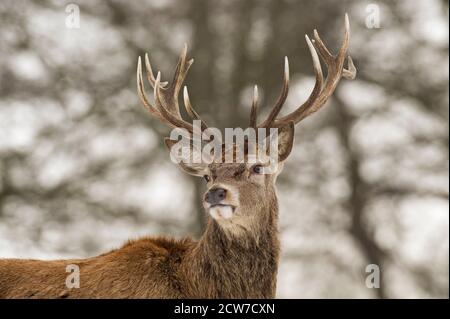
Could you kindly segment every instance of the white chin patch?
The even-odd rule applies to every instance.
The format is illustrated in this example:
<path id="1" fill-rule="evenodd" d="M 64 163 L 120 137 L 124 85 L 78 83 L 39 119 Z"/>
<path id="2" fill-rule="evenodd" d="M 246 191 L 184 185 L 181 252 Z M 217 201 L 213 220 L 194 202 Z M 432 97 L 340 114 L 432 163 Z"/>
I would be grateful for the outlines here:
<path id="1" fill-rule="evenodd" d="M 216 207 L 211 207 L 209 210 L 210 215 L 215 219 L 228 219 L 232 218 L 233 214 L 233 210 L 231 206 L 214 206 Z"/>

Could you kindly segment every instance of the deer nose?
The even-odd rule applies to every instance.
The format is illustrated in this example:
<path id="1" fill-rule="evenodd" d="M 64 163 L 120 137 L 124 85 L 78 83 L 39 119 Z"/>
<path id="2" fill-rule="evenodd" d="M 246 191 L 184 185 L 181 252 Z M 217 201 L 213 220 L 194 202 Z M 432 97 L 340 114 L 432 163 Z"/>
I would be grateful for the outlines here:
<path id="1" fill-rule="evenodd" d="M 208 191 L 205 196 L 205 201 L 212 205 L 214 205 L 218 204 L 223 200 L 225 199 L 227 192 L 228 191 L 222 188 L 213 188 Z"/>

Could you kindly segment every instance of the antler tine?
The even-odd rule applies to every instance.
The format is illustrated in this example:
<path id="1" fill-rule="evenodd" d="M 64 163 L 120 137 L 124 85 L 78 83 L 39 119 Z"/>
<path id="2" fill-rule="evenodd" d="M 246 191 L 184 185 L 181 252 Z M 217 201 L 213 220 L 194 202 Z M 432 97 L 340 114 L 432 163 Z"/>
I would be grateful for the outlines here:
<path id="1" fill-rule="evenodd" d="M 291 113 L 275 121 L 274 126 L 278 127 L 291 121 L 297 123 L 318 110 L 323 106 L 335 90 L 341 78 L 352 79 L 356 78 L 356 69 L 350 56 L 348 58 L 348 69 L 343 68 L 349 45 L 350 35 L 350 28 L 348 15 L 346 13 L 345 18 L 345 32 L 344 39 L 337 56 L 332 55 L 321 39 L 317 31 L 314 29 L 314 39 L 312 42 L 307 35 L 306 40 L 313 59 L 313 65 L 316 76 L 316 83 L 312 92 L 306 102 Z M 323 80 L 323 74 L 320 64 L 319 55 L 328 69 L 326 80 Z"/>
<path id="2" fill-rule="evenodd" d="M 353 62 L 353 60 L 350 55 L 347 57 L 348 61 L 348 66 L 346 70 L 344 67 L 343 71 L 342 76 L 347 79 L 349 80 L 353 80 L 355 79 L 357 74 L 357 70 Z"/>
<path id="3" fill-rule="evenodd" d="M 188 45 L 184 44 L 183 49 L 179 57 L 174 73 L 171 85 L 170 86 L 171 89 L 174 89 L 175 87 L 181 72 L 184 66 L 186 60 L 187 52 L 187 46 Z"/>
<path id="4" fill-rule="evenodd" d="M 307 104 L 317 97 L 321 90 L 322 90 L 324 81 L 322 69 L 319 57 L 315 48 L 307 34 L 305 37 L 312 59 L 313 63 L 313 67 L 315 74 L 316 78 L 316 82 L 312 92 L 305 104 Z"/>
<path id="5" fill-rule="evenodd" d="M 320 56 L 325 62 L 332 63 L 332 62 L 334 58 L 333 54 L 330 52 L 323 42 L 317 30 L 318 29 L 314 29 L 313 34 L 314 34 L 314 38 L 312 42 L 318 50 L 318 52 Z"/>
<path id="6" fill-rule="evenodd" d="M 257 85 L 254 86 L 253 95 L 252 105 L 251 107 L 250 120 L 249 127 L 256 128 L 257 128 L 257 120 L 258 102 L 258 97 L 259 99 L 258 93 L 258 89 Z"/>
<path id="7" fill-rule="evenodd" d="M 178 97 L 181 86 L 190 66 L 193 62 L 193 60 L 186 62 L 187 50 L 187 45 L 185 44 L 176 67 L 171 85 L 166 88 L 167 82 L 160 82 L 161 96 L 160 96 L 162 105 L 170 112 L 176 116 L 181 120 L 181 114 L 179 108 L 178 101 Z M 156 81 L 153 74 L 154 74 L 149 60 L 148 55 L 146 55 L 146 64 L 147 78 L 154 89 L 155 87 L 155 83 Z"/>
<path id="8" fill-rule="evenodd" d="M 172 126 L 186 129 L 191 133 L 193 133 L 193 125 L 185 121 L 179 117 L 175 116 L 167 110 L 166 109 L 163 105 L 161 100 L 160 81 L 161 76 L 161 72 L 158 72 L 157 77 L 155 80 L 154 95 L 154 96 L 156 107 L 164 119 L 172 125 Z"/>
<path id="9" fill-rule="evenodd" d="M 185 107 L 186 111 L 192 120 L 200 120 L 201 122 L 201 127 L 203 131 L 209 127 L 206 124 L 200 117 L 193 107 L 192 106 L 189 97 L 187 86 L 184 86 L 183 92 L 184 102 Z"/>
<path id="10" fill-rule="evenodd" d="M 194 61 L 194 59 L 190 59 L 189 61 L 186 61 L 187 57 L 187 44 L 185 43 L 181 54 L 178 61 L 176 69 L 174 73 L 173 80 L 171 84 L 171 88 L 176 91 L 179 91 L 190 67 Z"/>
<path id="11" fill-rule="evenodd" d="M 344 39 L 340 49 L 337 56 L 338 64 L 340 65 L 344 63 L 348 49 L 350 40 L 350 27 L 348 14 L 346 12 L 345 17 L 345 30 Z"/>
<path id="12" fill-rule="evenodd" d="M 158 119 L 162 121 L 165 121 L 161 115 L 158 111 L 153 105 L 151 105 L 145 93 L 145 89 L 142 76 L 142 70 L 141 57 L 138 58 L 137 73 L 137 83 L 138 95 L 144 107 L 154 116 Z"/>
<path id="13" fill-rule="evenodd" d="M 169 87 L 162 87 L 167 85 L 167 82 L 161 82 L 161 74 L 159 71 L 156 78 L 155 78 L 147 53 L 145 56 L 145 65 L 147 73 L 147 78 L 153 89 L 154 93 L 155 107 L 150 103 L 145 93 L 145 89 L 143 81 L 142 70 L 142 65 L 141 58 L 138 59 L 137 76 L 137 80 L 138 94 L 145 108 L 154 116 L 171 127 L 178 127 L 186 129 L 192 134 L 194 125 L 182 119 L 178 102 L 178 97 L 180 89 L 188 71 L 193 62 L 193 59 L 187 61 L 187 46 L 185 45 L 179 59 L 174 75 L 173 80 Z M 202 131 L 208 127 L 195 111 L 190 103 L 186 88 L 185 95 L 185 102 L 186 109 L 190 117 L 202 121 Z"/>
<path id="14" fill-rule="evenodd" d="M 155 85 L 155 80 L 154 75 L 149 58 L 148 53 L 146 53 L 145 56 L 145 62 L 147 79 L 153 89 Z M 160 82 L 161 88 L 165 88 L 168 83 L 168 82 Z M 139 58 L 140 60 L 140 57 Z"/>
<path id="15" fill-rule="evenodd" d="M 281 110 L 288 95 L 289 87 L 289 64 L 287 56 L 285 58 L 283 80 L 283 86 L 279 97 L 277 101 L 265 121 L 258 126 L 260 127 L 270 127 L 273 123 Z"/>
<path id="16" fill-rule="evenodd" d="M 290 114 L 284 117 L 277 120 L 279 122 L 286 123 L 287 121 L 291 121 L 295 118 L 302 120 L 305 112 L 314 100 L 318 98 L 319 95 L 323 88 L 324 80 L 323 73 L 319 57 L 317 52 L 308 35 L 304 35 L 312 58 L 313 63 L 313 67 L 316 78 L 315 84 L 313 90 L 308 98 L 303 104 Z"/>

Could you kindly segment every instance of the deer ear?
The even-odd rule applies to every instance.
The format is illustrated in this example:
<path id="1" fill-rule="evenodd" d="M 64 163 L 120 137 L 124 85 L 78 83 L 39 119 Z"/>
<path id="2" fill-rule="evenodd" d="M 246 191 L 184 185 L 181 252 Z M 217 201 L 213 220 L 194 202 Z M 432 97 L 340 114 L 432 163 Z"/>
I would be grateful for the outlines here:
<path id="1" fill-rule="evenodd" d="M 188 146 L 189 152 L 184 152 L 179 148 L 186 146 L 186 144 L 183 145 L 183 140 L 179 141 L 176 141 L 169 138 L 165 138 L 164 141 L 166 146 L 170 152 L 171 160 L 175 163 L 185 172 L 191 175 L 198 176 L 204 176 L 206 173 L 207 165 L 203 162 L 201 160 L 201 151 L 193 147 Z M 192 159 L 200 159 L 200 160 L 195 161 Z"/>
<path id="2" fill-rule="evenodd" d="M 278 128 L 278 139 L 271 139 L 271 143 L 278 142 L 278 160 L 281 164 L 290 154 L 292 150 L 294 139 L 295 126 L 294 122 L 290 122 Z"/>

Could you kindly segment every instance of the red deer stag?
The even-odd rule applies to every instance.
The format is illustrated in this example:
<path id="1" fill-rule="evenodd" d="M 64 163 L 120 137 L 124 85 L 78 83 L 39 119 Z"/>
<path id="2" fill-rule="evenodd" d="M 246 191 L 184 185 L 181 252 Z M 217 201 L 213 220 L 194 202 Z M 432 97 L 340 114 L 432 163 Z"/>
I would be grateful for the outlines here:
<path id="1" fill-rule="evenodd" d="M 198 164 L 180 163 L 180 167 L 189 174 L 206 178 L 207 191 L 203 199 L 205 210 L 209 216 L 205 232 L 198 241 L 190 239 L 175 240 L 161 237 L 141 239 L 129 242 L 120 248 L 92 258 L 82 259 L 49 261 L 10 259 L 0 259 L 0 298 L 275 298 L 277 270 L 279 261 L 278 216 L 278 205 L 275 187 L 276 179 L 292 148 L 294 136 L 294 125 L 320 109 L 334 92 L 341 78 L 355 79 L 356 70 L 350 57 L 348 57 L 348 68 L 344 68 L 349 44 L 349 21 L 346 15 L 344 41 L 337 55 L 332 55 L 315 30 L 312 42 L 306 35 L 306 41 L 312 57 L 316 83 L 307 101 L 286 116 L 278 116 L 287 97 L 289 81 L 288 62 L 286 58 L 281 94 L 265 120 L 257 124 L 258 97 L 256 86 L 251 111 L 249 128 L 278 128 L 278 169 L 270 174 L 262 174 L 264 168 L 262 163 L 251 165 L 247 162 Z M 172 83 L 161 82 L 160 72 L 155 79 L 147 54 L 145 60 L 148 81 L 154 89 L 154 104 L 150 103 L 144 90 L 141 60 L 139 57 L 137 68 L 137 83 L 139 97 L 150 114 L 172 128 L 182 128 L 192 134 L 195 126 L 181 118 L 178 101 L 179 91 L 193 60 L 187 60 L 186 47 L 179 58 Z M 79 270 L 80 284 L 78 288 L 69 288 L 66 284 L 68 265 L 76 265 Z M 200 120 L 199 116 L 192 107 L 185 86 L 184 91 L 184 102 L 187 113 L 192 119 Z M 323 76 L 320 59 L 327 68 L 327 77 Z M 175 143 L 167 138 L 165 143 L 169 148 Z M 202 120 L 200 129 L 204 130 L 208 127 Z"/>

